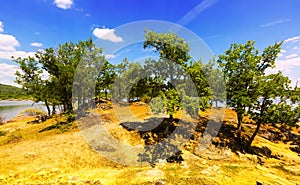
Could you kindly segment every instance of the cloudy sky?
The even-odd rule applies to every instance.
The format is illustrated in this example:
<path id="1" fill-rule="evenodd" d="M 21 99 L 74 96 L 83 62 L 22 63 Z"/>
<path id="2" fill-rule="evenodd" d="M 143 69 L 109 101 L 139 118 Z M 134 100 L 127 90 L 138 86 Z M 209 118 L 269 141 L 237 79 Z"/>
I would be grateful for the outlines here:
<path id="1" fill-rule="evenodd" d="M 19 67 L 11 61 L 11 56 L 22 57 L 33 55 L 35 51 L 51 47 L 55 47 L 59 44 L 70 41 L 86 40 L 91 37 L 99 42 L 117 44 L 124 42 L 128 39 L 118 32 L 117 28 L 122 25 L 136 21 L 151 20 L 159 20 L 179 24 L 190 30 L 200 37 L 212 51 L 216 55 L 222 54 L 233 43 L 244 43 L 248 40 L 256 40 L 256 47 L 260 50 L 276 42 L 283 41 L 282 50 L 277 61 L 277 68 L 269 72 L 281 70 L 285 75 L 289 75 L 295 84 L 300 77 L 300 0 L 253 0 L 249 1 L 233 0 L 229 1 L 225 0 L 146 0 L 111 0 L 107 1 L 91 0 L 11 0 L 0 2 L 0 83 L 14 85 L 14 73 Z M 114 54 L 106 52 L 107 58 L 113 58 Z"/>

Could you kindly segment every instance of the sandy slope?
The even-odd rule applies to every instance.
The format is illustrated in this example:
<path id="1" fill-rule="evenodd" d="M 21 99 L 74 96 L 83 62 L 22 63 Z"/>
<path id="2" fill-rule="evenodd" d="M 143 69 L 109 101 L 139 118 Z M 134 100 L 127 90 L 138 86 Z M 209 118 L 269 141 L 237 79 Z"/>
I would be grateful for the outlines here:
<path id="1" fill-rule="evenodd" d="M 0 131 L 4 130 L 8 132 L 6 136 L 0 136 L 0 184 L 156 184 L 255 184 L 258 180 L 264 184 L 297 184 L 300 180 L 300 157 L 295 153 L 289 150 L 288 146 L 280 143 L 276 144 L 260 137 L 255 140 L 255 145 L 260 146 L 266 146 L 271 149 L 274 154 L 281 156 L 280 159 L 268 159 L 264 158 L 260 159 L 257 156 L 248 154 L 234 153 L 227 149 L 221 149 L 212 147 L 208 150 L 203 151 L 197 156 L 185 150 L 183 156 L 185 161 L 181 164 L 168 163 L 162 162 L 158 164 L 153 168 L 147 164 L 140 166 L 125 166 L 109 161 L 92 149 L 83 138 L 79 130 L 75 128 L 63 133 L 58 130 L 50 130 L 41 133 L 37 132 L 46 127 L 55 123 L 55 120 L 50 120 L 44 123 L 38 124 L 27 124 L 17 119 L 16 122 L 10 123 L 0 126 Z M 134 137 L 139 137 L 133 134 L 126 134 L 127 131 L 120 127 L 116 127 L 119 138 Z M 16 136 L 20 135 L 23 137 L 7 143 L 9 137 L 12 138 L 12 133 Z M 112 120 L 112 111 L 101 112 Z M 258 162 L 261 160 L 265 161 L 261 166 Z"/>

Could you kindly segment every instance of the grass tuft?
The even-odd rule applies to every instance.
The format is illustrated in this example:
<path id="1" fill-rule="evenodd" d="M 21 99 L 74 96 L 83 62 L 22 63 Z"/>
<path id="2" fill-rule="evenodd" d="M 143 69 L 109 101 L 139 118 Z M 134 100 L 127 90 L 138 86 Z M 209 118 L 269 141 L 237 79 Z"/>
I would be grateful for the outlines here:
<path id="1" fill-rule="evenodd" d="M 47 113 L 39 109 L 34 108 L 30 108 L 25 110 L 22 112 L 22 113 L 28 116 L 37 116 L 46 114 Z"/>

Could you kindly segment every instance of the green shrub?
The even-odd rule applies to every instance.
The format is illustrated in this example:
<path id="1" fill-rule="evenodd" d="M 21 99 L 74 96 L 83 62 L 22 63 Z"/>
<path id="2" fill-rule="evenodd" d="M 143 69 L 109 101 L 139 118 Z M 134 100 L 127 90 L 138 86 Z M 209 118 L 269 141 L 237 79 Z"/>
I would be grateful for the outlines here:
<path id="1" fill-rule="evenodd" d="M 147 103 L 147 104 L 151 101 L 151 97 L 149 96 L 145 96 L 141 98 L 141 101 Z"/>
<path id="2" fill-rule="evenodd" d="M 65 115 L 67 119 L 67 123 L 71 123 L 71 122 L 75 121 L 75 114 L 71 111 L 67 111 L 63 114 Z"/>
<path id="3" fill-rule="evenodd" d="M 22 112 L 22 113 L 29 116 L 35 116 L 44 115 L 47 113 L 43 111 L 42 110 L 34 108 L 29 108 L 25 110 Z"/>
<path id="4" fill-rule="evenodd" d="M 149 104 L 151 111 L 155 114 L 164 113 L 165 109 L 166 109 L 166 105 L 163 98 L 159 97 L 154 97 L 156 98 L 152 98 Z"/>
<path id="5" fill-rule="evenodd" d="M 3 131 L 0 131 L 0 136 L 5 136 L 7 132 Z"/>
<path id="6" fill-rule="evenodd" d="M 12 134 L 8 136 L 7 144 L 8 143 L 15 143 L 19 141 L 23 138 L 21 134 L 17 134 L 13 133 Z"/>

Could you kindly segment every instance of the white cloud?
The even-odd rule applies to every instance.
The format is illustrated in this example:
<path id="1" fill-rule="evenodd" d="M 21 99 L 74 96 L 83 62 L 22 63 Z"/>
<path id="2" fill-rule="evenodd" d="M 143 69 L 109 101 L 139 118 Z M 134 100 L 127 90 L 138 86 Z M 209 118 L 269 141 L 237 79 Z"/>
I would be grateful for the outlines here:
<path id="1" fill-rule="evenodd" d="M 20 45 L 16 38 L 14 36 L 5 34 L 0 34 L 0 50 L 9 51 L 15 51 L 15 47 L 18 47 Z"/>
<path id="2" fill-rule="evenodd" d="M 16 58 L 20 57 L 22 58 L 30 56 L 34 56 L 35 52 L 18 51 L 16 48 L 20 46 L 20 44 L 18 40 L 12 35 L 6 34 L 1 34 L 0 32 L 0 59 L 3 59 L 10 60 L 13 55 Z"/>
<path id="3" fill-rule="evenodd" d="M 274 26 L 280 24 L 287 23 L 285 22 L 290 22 L 290 19 L 279 19 L 281 20 L 276 20 L 268 23 L 262 24 L 261 27 L 269 27 Z"/>
<path id="4" fill-rule="evenodd" d="M 281 71 L 282 72 L 284 76 L 288 76 L 291 81 L 291 87 L 294 87 L 297 82 L 300 78 L 298 71 L 300 70 L 300 57 L 296 57 L 296 58 L 285 59 L 281 59 L 276 61 L 276 67 L 273 69 L 269 69 L 265 72 L 268 74 L 272 73 L 276 73 L 279 71 Z"/>
<path id="5" fill-rule="evenodd" d="M 30 44 L 31 46 L 36 47 L 42 47 L 43 45 L 43 44 L 38 42 L 34 42 Z"/>
<path id="6" fill-rule="evenodd" d="M 296 85 L 295 84 L 300 77 L 300 72 L 299 74 L 300 68 L 300 49 L 299 51 L 300 45 L 300 36 L 294 36 L 296 37 L 291 37 L 286 39 L 282 45 L 282 49 L 280 55 L 279 53 L 278 58 L 276 61 L 276 67 L 273 69 L 266 70 L 268 74 L 273 73 L 275 73 L 279 71 L 282 71 L 283 75 L 285 75 L 289 77 L 292 81 L 292 85 Z"/>
<path id="7" fill-rule="evenodd" d="M 110 41 L 115 43 L 122 42 L 123 40 L 122 38 L 116 35 L 115 36 L 115 31 L 114 29 L 104 28 L 95 28 L 93 31 L 93 35 L 97 37 L 99 39 Z"/>
<path id="8" fill-rule="evenodd" d="M 278 58 L 283 57 L 286 52 L 286 50 L 281 49 L 281 52 L 278 54 Z"/>
<path id="9" fill-rule="evenodd" d="M 106 54 L 104 55 L 106 59 L 111 59 L 115 58 L 115 55 L 111 54 Z"/>
<path id="10" fill-rule="evenodd" d="M 294 46 L 292 49 L 295 51 L 300 51 L 300 47 L 298 46 Z"/>
<path id="11" fill-rule="evenodd" d="M 70 9 L 71 8 L 73 4 L 73 0 L 54 0 L 54 4 L 59 8 L 64 9 Z"/>
<path id="12" fill-rule="evenodd" d="M 0 59 L 3 59 L 10 60 L 12 56 L 15 58 L 22 57 L 20 58 L 24 58 L 30 56 L 34 57 L 35 56 L 35 52 L 31 52 L 19 51 L 1 51 L 0 49 Z"/>
<path id="13" fill-rule="evenodd" d="M 300 40 L 300 36 L 297 36 L 289 38 L 284 41 L 285 43 L 292 42 L 296 42 Z"/>
<path id="14" fill-rule="evenodd" d="M 279 71 L 279 70 L 286 74 L 290 74 L 293 70 L 295 70 L 296 67 L 300 67 L 300 58 L 298 55 L 298 57 L 283 59 L 277 60 L 276 62 L 276 66 L 275 68 L 268 71 L 269 73 L 273 73 Z"/>
<path id="15" fill-rule="evenodd" d="M 0 84 L 12 85 L 14 86 L 21 87 L 20 85 L 14 82 L 16 78 L 16 74 L 15 76 L 16 71 L 20 71 L 18 72 L 22 73 L 22 70 L 16 65 L 9 64 L 5 63 L 0 63 Z M 44 80 L 48 79 L 50 75 L 49 74 L 47 71 L 43 70 L 42 74 L 41 75 L 42 79 Z"/>
<path id="16" fill-rule="evenodd" d="M 287 59 L 294 58 L 299 56 L 299 54 L 294 53 L 286 56 L 285 56 Z"/>
<path id="17" fill-rule="evenodd" d="M 3 29 L 3 23 L 0 21 L 0 59 L 11 60 L 12 55 L 16 58 L 20 57 L 22 58 L 35 55 L 35 52 L 18 51 L 16 48 L 20 45 L 19 41 L 12 35 L 6 34 L 1 33 L 1 32 L 5 31 Z M 14 84 L 15 76 L 15 72 L 20 69 L 19 68 L 18 66 L 5 63 L 0 63 L 0 83 L 3 84 L 11 85 L 16 86 L 21 86 L 15 83 Z"/>
<path id="18" fill-rule="evenodd" d="M 0 33 L 3 32 L 4 32 L 4 26 L 2 22 L 0 20 Z"/>
<path id="19" fill-rule="evenodd" d="M 14 83 L 15 77 L 15 72 L 18 70 L 20 70 L 18 66 L 5 63 L 1 63 L 0 66 L 0 83 L 3 84 L 16 86 L 20 86 L 18 84 Z"/>
<path id="20" fill-rule="evenodd" d="M 10 60 L 13 55 L 16 58 L 21 57 L 34 56 L 34 52 L 17 51 L 16 48 L 16 47 L 20 46 L 20 44 L 16 38 L 14 36 L 5 34 L 0 34 L 0 59 L 6 59 Z"/>

